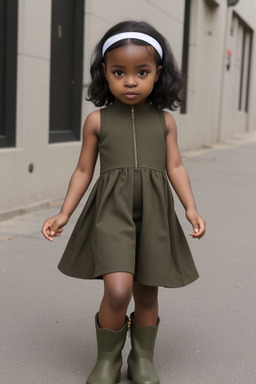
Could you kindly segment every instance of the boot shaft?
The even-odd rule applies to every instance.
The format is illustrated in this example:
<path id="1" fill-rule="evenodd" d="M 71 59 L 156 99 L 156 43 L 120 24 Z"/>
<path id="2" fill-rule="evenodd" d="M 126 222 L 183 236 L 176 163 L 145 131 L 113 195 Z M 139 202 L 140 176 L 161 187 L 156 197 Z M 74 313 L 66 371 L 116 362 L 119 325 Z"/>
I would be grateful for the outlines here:
<path id="1" fill-rule="evenodd" d="M 96 314 L 95 319 L 96 334 L 98 351 L 113 352 L 113 353 L 117 352 L 121 349 L 122 349 L 125 343 L 126 337 L 128 330 L 128 318 L 126 315 L 125 323 L 123 327 L 119 330 L 116 331 L 114 330 L 102 328 L 99 327 L 98 318 L 98 314 Z"/>
<path id="2" fill-rule="evenodd" d="M 160 321 L 159 317 L 156 326 L 151 326 L 141 327 L 135 322 L 134 317 L 134 313 L 132 313 L 130 318 L 131 320 L 130 326 L 131 338 L 131 342 L 132 348 L 139 348 L 142 350 L 149 350 L 153 352 L 157 335 L 157 334 Z"/>
<path id="3" fill-rule="evenodd" d="M 128 379 L 132 379 L 133 383 L 140 384 L 159 384 L 159 379 L 155 369 L 153 361 L 154 349 L 158 328 L 160 320 L 158 319 L 157 325 L 153 326 L 141 327 L 135 322 L 133 313 L 131 316 L 131 342 L 132 348 L 128 357 L 127 364 L 128 362 L 128 371 L 127 373 Z"/>

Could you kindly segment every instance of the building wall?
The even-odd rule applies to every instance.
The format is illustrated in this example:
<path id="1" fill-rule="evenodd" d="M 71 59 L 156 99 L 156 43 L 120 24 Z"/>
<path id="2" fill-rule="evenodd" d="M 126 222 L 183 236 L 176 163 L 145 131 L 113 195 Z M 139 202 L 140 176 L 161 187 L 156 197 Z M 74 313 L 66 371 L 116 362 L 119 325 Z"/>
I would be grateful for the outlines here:
<path id="1" fill-rule="evenodd" d="M 81 142 L 72 142 L 48 144 L 49 120 L 51 21 L 51 0 L 20 0 L 18 20 L 18 62 L 16 148 L 0 148 L 1 197 L 0 202 L 0 213 L 64 197 L 69 179 L 78 159 Z M 233 100 L 236 93 L 235 87 L 239 73 L 239 64 L 232 55 L 230 72 L 226 70 L 226 52 L 227 48 L 235 53 L 237 41 L 230 33 L 233 11 L 255 32 L 256 24 L 256 0 L 242 0 L 236 7 L 227 8 L 225 0 L 191 0 L 191 15 L 189 49 L 189 63 L 187 105 L 187 113 L 174 112 L 174 116 L 178 124 L 180 148 L 182 151 L 201 147 L 230 137 L 237 132 L 256 129 L 256 110 L 254 106 L 256 87 L 256 75 L 255 70 L 256 56 L 255 37 L 253 41 L 249 105 L 248 113 L 237 111 L 237 100 Z M 95 45 L 105 31 L 117 22 L 128 19 L 145 20 L 154 25 L 169 40 L 178 63 L 181 67 L 182 56 L 185 0 L 178 1 L 174 0 L 121 0 L 117 1 L 86 0 L 85 5 L 84 56 L 84 83 L 89 82 L 89 72 L 90 58 Z M 94 109 L 92 104 L 83 100 L 81 129 L 87 114 Z M 29 172 L 29 167 L 33 163 L 33 172 Z"/>

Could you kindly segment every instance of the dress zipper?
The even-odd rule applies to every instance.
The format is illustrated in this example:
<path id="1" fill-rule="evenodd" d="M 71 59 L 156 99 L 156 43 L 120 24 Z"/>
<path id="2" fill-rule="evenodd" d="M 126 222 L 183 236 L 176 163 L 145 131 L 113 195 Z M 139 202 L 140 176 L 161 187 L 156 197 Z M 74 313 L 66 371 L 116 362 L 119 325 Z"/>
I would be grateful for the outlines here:
<path id="1" fill-rule="evenodd" d="M 136 133 L 135 126 L 135 117 L 134 113 L 135 107 L 133 106 L 131 107 L 132 123 L 133 136 L 134 148 L 134 156 L 135 164 L 135 168 L 138 168 L 138 164 L 137 149 Z"/>

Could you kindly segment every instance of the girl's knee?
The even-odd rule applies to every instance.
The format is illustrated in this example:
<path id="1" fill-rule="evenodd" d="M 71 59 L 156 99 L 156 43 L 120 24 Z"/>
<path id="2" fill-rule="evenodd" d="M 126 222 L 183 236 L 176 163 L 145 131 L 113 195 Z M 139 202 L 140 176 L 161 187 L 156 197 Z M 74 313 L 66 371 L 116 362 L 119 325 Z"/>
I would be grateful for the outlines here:
<path id="1" fill-rule="evenodd" d="M 113 286 L 110 288 L 105 289 L 105 293 L 104 296 L 105 300 L 107 300 L 109 306 L 112 310 L 113 311 L 119 311 L 124 308 L 127 307 L 130 301 L 132 295 L 132 291 L 127 287 L 125 287 L 118 285 L 120 286 Z"/>
<path id="2" fill-rule="evenodd" d="M 105 285 L 105 289 L 104 296 L 105 300 L 107 300 L 109 305 L 112 309 L 114 311 L 118 311 L 128 306 L 132 296 L 132 279 L 130 278 L 125 278 L 123 279 L 118 276 L 113 276 L 113 278 L 110 278 L 104 279 Z"/>

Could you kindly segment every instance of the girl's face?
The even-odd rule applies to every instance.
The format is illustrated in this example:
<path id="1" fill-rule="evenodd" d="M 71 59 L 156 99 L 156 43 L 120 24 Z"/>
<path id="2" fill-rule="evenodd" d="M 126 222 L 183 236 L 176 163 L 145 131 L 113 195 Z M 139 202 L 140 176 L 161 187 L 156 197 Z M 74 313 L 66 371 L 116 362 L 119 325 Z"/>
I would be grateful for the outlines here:
<path id="1" fill-rule="evenodd" d="M 114 49 L 106 54 L 106 62 L 103 66 L 105 76 L 112 94 L 120 101 L 129 105 L 141 105 L 145 103 L 147 98 L 151 93 L 155 84 L 158 80 L 161 72 L 162 66 L 157 66 L 155 58 L 155 51 L 153 47 L 149 46 L 141 46 L 129 44 L 129 45 Z"/>

